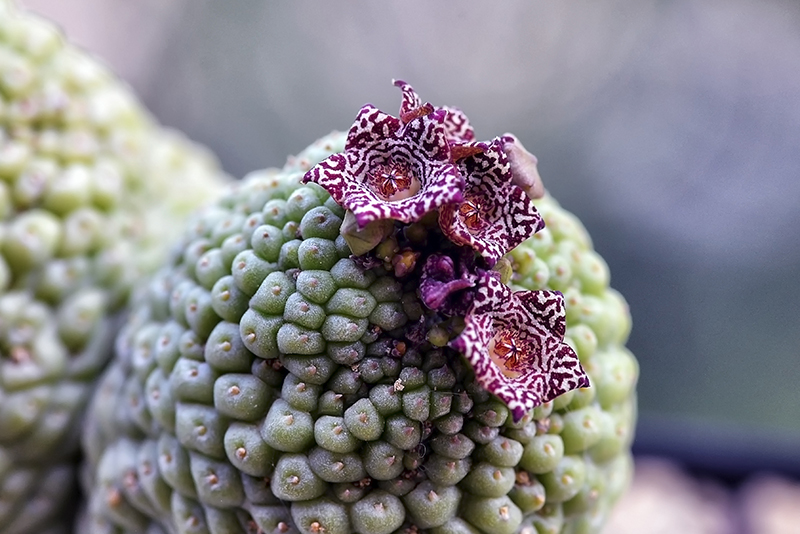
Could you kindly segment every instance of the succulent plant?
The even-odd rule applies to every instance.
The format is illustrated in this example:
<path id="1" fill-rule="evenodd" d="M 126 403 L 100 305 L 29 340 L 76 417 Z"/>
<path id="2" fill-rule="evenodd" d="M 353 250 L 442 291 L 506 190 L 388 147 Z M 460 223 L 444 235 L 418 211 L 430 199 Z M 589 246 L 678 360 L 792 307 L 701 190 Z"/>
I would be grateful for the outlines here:
<path id="1" fill-rule="evenodd" d="M 0 534 L 67 532 L 69 520 L 59 516 L 78 493 L 76 472 L 81 417 L 96 380 L 111 355 L 121 311 L 135 282 L 165 262 L 169 241 L 178 237 L 179 221 L 221 191 L 223 176 L 209 153 L 175 133 L 160 129 L 132 96 L 129 89 L 92 58 L 66 43 L 58 30 L 44 21 L 16 10 L 10 2 L 0 1 Z"/>
<path id="2" fill-rule="evenodd" d="M 83 533 L 415 534 L 599 532 L 608 511 L 628 482 L 635 407 L 636 359 L 623 347 L 631 325 L 627 305 L 609 286 L 609 272 L 579 221 L 544 193 L 534 159 L 511 134 L 479 143 L 462 111 L 425 104 L 407 83 L 396 82 L 403 95 L 398 118 L 366 105 L 347 134 L 334 133 L 315 142 L 281 169 L 252 172 L 194 220 L 172 260 L 140 293 L 129 321 L 117 341 L 116 357 L 95 393 L 83 438 L 87 461 L 84 479 L 89 501 L 79 527 Z"/>

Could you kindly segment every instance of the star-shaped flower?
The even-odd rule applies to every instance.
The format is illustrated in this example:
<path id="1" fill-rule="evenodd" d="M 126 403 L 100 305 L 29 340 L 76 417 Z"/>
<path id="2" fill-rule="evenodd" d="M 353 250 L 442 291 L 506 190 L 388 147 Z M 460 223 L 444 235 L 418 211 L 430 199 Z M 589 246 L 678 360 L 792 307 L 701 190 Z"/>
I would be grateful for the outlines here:
<path id="1" fill-rule="evenodd" d="M 436 109 L 444 110 L 446 114 L 444 124 L 448 141 L 452 144 L 466 143 L 475 140 L 474 131 L 464 113 L 459 109 L 447 106 L 436 108 L 429 103 L 423 103 L 419 96 L 409 84 L 401 80 L 393 80 L 394 85 L 400 88 L 402 92 L 402 98 L 399 116 L 403 123 L 409 122 L 415 118 L 432 112 Z"/>
<path id="2" fill-rule="evenodd" d="M 460 336 L 451 342 L 452 347 L 462 353 L 474 369 L 478 382 L 486 389 L 496 395 L 508 405 L 516 422 L 533 408 L 573 389 L 589 386 L 589 380 L 572 348 L 563 341 L 566 328 L 563 294 L 553 291 L 513 291 L 502 283 L 496 273 L 483 273 L 476 289 L 472 308 L 465 318 L 465 327 Z"/>
<path id="3" fill-rule="evenodd" d="M 492 266 L 506 253 L 544 227 L 544 222 L 528 195 L 513 182 L 508 158 L 504 150 L 505 138 L 498 138 L 489 143 L 469 143 L 466 147 L 481 147 L 481 151 L 459 161 L 458 167 L 466 182 L 463 202 L 444 206 L 440 209 L 439 224 L 445 236 L 456 244 L 472 247 Z"/>
<path id="4" fill-rule="evenodd" d="M 447 112 L 441 109 L 415 117 L 406 123 L 367 104 L 362 108 L 348 134 L 344 152 L 330 156 L 306 173 L 303 182 L 314 182 L 325 188 L 335 201 L 353 213 L 360 228 L 379 219 L 393 219 L 407 223 L 419 220 L 422 216 L 447 204 L 461 202 L 464 180 L 454 165 L 445 127 Z"/>

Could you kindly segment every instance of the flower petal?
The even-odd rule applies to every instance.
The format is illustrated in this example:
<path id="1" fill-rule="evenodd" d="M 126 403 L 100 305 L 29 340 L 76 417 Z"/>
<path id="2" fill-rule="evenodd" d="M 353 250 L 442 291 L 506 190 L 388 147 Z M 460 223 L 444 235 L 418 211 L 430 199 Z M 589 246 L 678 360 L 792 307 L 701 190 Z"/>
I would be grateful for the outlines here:
<path id="1" fill-rule="evenodd" d="M 442 206 L 439 220 L 442 231 L 453 243 L 473 247 L 492 266 L 506 253 L 544 227 L 544 222 L 527 194 L 513 183 L 508 159 L 503 149 L 503 140 L 495 139 L 491 144 L 473 143 L 465 146 L 485 146 L 484 150 L 459 161 L 458 166 L 466 181 L 463 204 Z"/>
<path id="2" fill-rule="evenodd" d="M 458 304 L 454 302 L 454 294 L 464 289 L 472 287 L 476 284 L 477 275 L 466 272 L 462 272 L 460 277 L 456 278 L 454 261 L 451 257 L 440 254 L 433 254 L 427 258 L 423 268 L 420 283 L 420 298 L 426 306 L 433 310 L 451 311 Z"/>
<path id="3" fill-rule="evenodd" d="M 523 189 L 530 198 L 535 199 L 542 198 L 545 193 L 545 189 L 537 168 L 538 161 L 536 157 L 525 149 L 525 148 L 513 134 L 506 133 L 501 138 L 504 144 L 503 149 L 509 160 L 513 183 Z"/>
<path id="4" fill-rule="evenodd" d="M 433 112 L 435 108 L 430 104 L 424 104 L 411 85 L 401 80 L 393 80 L 393 84 L 401 89 L 402 93 L 402 97 L 399 115 L 401 122 L 405 124 L 423 115 Z"/>
<path id="5" fill-rule="evenodd" d="M 568 391 L 589 385 L 589 381 L 574 351 L 563 340 L 564 312 L 563 296 L 557 292 L 515 292 L 501 283 L 496 275 L 486 272 L 480 279 L 471 311 L 465 318 L 465 327 L 460 336 L 451 342 L 451 346 L 462 353 L 472 366 L 481 385 L 507 403 L 516 422 L 533 408 Z"/>
<path id="6" fill-rule="evenodd" d="M 467 117 L 460 109 L 447 106 L 441 108 L 447 110 L 447 116 L 445 122 L 445 127 L 448 133 L 448 137 L 451 142 L 457 142 L 462 143 L 474 141 L 475 137 L 474 131 Z"/>
<path id="7" fill-rule="evenodd" d="M 362 108 L 348 134 L 345 152 L 331 156 L 307 172 L 302 181 L 316 183 L 325 188 L 336 202 L 352 211 L 360 228 L 375 220 L 393 219 L 408 223 L 419 220 L 426 214 L 446 204 L 461 201 L 464 181 L 452 161 L 444 127 L 445 111 L 439 110 L 418 118 L 403 126 L 399 120 L 367 104 Z"/>
<path id="8" fill-rule="evenodd" d="M 393 84 L 402 90 L 402 99 L 399 114 L 401 122 L 406 123 L 420 116 L 438 109 L 446 110 L 445 125 L 448 141 L 452 143 L 461 143 L 473 141 L 475 137 L 474 131 L 470 124 L 466 115 L 459 109 L 447 106 L 435 108 L 430 103 L 424 103 L 411 85 L 401 80 L 393 80 Z"/>

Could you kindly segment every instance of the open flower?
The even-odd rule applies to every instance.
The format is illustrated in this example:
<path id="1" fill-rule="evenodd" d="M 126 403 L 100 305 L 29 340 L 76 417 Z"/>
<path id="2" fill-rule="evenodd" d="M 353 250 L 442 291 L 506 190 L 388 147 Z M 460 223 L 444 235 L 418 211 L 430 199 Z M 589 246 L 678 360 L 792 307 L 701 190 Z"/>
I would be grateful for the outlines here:
<path id="1" fill-rule="evenodd" d="M 504 147 L 507 140 L 499 138 L 489 143 L 470 143 L 465 147 L 480 147 L 480 151 L 458 161 L 458 167 L 466 182 L 463 202 L 444 206 L 440 210 L 439 221 L 443 234 L 456 244 L 472 247 L 492 266 L 506 253 L 544 227 L 544 222 L 528 195 L 512 181 L 510 166 Z"/>
<path id="2" fill-rule="evenodd" d="M 533 408 L 571 390 L 589 385 L 589 380 L 572 348 L 564 342 L 566 325 L 563 295 L 554 291 L 513 291 L 501 283 L 496 273 L 485 273 L 480 279 L 471 309 L 465 318 L 465 327 L 460 336 L 451 342 L 451 346 L 462 353 L 473 367 L 478 383 L 508 404 L 516 422 Z"/>
<path id="3" fill-rule="evenodd" d="M 419 96 L 409 84 L 401 80 L 393 80 L 394 85 L 401 89 L 403 95 L 399 114 L 401 122 L 406 123 L 418 117 L 433 112 L 435 108 L 446 111 L 444 124 L 448 140 L 451 144 L 466 143 L 474 140 L 475 134 L 465 114 L 459 109 L 447 106 L 436 108 L 429 103 L 423 103 Z"/>
<path id="4" fill-rule="evenodd" d="M 348 134 L 344 152 L 330 156 L 306 173 L 303 182 L 314 182 L 325 188 L 334 200 L 354 214 L 358 226 L 362 228 L 372 221 L 383 219 L 393 219 L 407 223 L 419 220 L 422 216 L 448 203 L 461 202 L 464 181 L 453 162 L 445 128 L 446 111 L 441 109 L 413 118 L 408 124 L 369 105 L 362 108 Z"/>

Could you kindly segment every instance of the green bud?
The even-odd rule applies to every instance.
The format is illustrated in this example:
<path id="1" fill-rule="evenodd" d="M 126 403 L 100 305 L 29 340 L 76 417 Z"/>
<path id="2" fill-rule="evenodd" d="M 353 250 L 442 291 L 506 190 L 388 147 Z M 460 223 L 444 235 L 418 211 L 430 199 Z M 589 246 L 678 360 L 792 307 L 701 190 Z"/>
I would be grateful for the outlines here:
<path id="1" fill-rule="evenodd" d="M 363 228 L 359 229 L 358 225 L 352 212 L 346 211 L 341 227 L 341 233 L 349 248 L 353 255 L 360 256 L 370 252 L 392 233 L 394 229 L 394 224 L 392 220 L 388 219 L 382 219 L 374 221 L 368 224 Z"/>
<path id="2" fill-rule="evenodd" d="M 309 413 L 294 409 L 284 400 L 279 398 L 273 402 L 261 428 L 262 439 L 269 445 L 279 451 L 292 452 L 302 452 L 313 444 L 314 432 L 314 422 Z"/>
<path id="3" fill-rule="evenodd" d="M 347 395 L 354 395 L 359 391 L 363 384 L 359 370 L 346 367 L 340 367 L 334 374 L 327 386 L 333 391 Z"/>
<path id="4" fill-rule="evenodd" d="M 305 186 L 297 189 L 288 196 L 285 207 L 285 211 L 287 219 L 293 221 L 300 222 L 305 214 L 315 207 L 323 205 L 319 197 L 311 187 Z"/>
<path id="5" fill-rule="evenodd" d="M 351 343 L 356 342 L 362 338 L 367 331 L 369 324 L 368 319 L 358 319 L 347 315 L 331 314 L 326 316 L 321 328 L 321 333 L 325 340 L 333 342 Z"/>
<path id="6" fill-rule="evenodd" d="M 393 384 L 377 384 L 370 389 L 369 396 L 370 400 L 381 415 L 388 416 L 396 413 L 401 410 L 401 399 Z M 387 420 L 387 433 L 392 424 L 392 417 Z M 397 445 L 393 440 L 387 439 L 392 443 Z"/>
<path id="7" fill-rule="evenodd" d="M 546 501 L 546 495 L 544 486 L 539 481 L 534 478 L 529 476 L 524 470 L 517 473 L 517 482 L 508 495 L 521 510 L 523 514 L 528 515 L 541 509 L 544 505 Z"/>
<path id="8" fill-rule="evenodd" d="M 311 468 L 308 458 L 301 454 L 282 454 L 277 463 L 271 481 L 271 488 L 274 495 L 284 501 L 306 501 L 320 496 L 324 494 L 327 486 L 323 480 L 317 476 Z"/>
<path id="9" fill-rule="evenodd" d="M 360 289 L 367 289 L 375 280 L 375 274 L 371 271 L 362 269 L 351 258 L 345 258 L 339 260 L 331 269 L 330 273 L 338 287 L 342 288 L 345 287 Z"/>
<path id="10" fill-rule="evenodd" d="M 238 323 L 248 308 L 250 297 L 235 285 L 233 276 L 229 275 L 219 278 L 213 285 L 211 291 L 211 305 L 215 312 L 225 321 L 233 323 Z"/>
<path id="11" fill-rule="evenodd" d="M 234 422 L 228 428 L 224 437 L 224 445 L 227 458 L 235 468 L 243 473 L 256 477 L 266 477 L 271 473 L 278 453 L 261 439 L 259 430 L 256 425 Z M 250 495 L 247 495 L 249 501 L 253 501 Z"/>
<path id="12" fill-rule="evenodd" d="M 298 259 L 300 266 L 303 270 L 330 270 L 339 258 L 334 242 L 326 239 L 312 237 L 302 241 L 298 248 Z"/>
<path id="13" fill-rule="evenodd" d="M 353 534 L 348 517 L 346 508 L 342 505 L 325 498 L 321 498 L 308 502 L 296 502 L 292 504 L 291 509 L 292 517 L 301 532 L 308 533 L 318 532 L 328 534 Z"/>
<path id="14" fill-rule="evenodd" d="M 322 391 L 321 386 L 304 382 L 295 376 L 290 374 L 283 381 L 281 392 L 281 397 L 287 401 L 291 406 L 299 410 L 310 412 L 316 410 L 318 400 Z"/>
<path id="15" fill-rule="evenodd" d="M 197 493 L 195 487 L 191 474 L 189 457 L 188 453 L 174 437 L 167 433 L 163 433 L 159 439 L 158 444 L 158 469 L 164 480 L 168 483 L 170 487 L 176 490 L 174 494 L 183 494 L 189 497 L 196 497 Z"/>
<path id="16" fill-rule="evenodd" d="M 506 495 L 514 485 L 515 481 L 515 473 L 513 468 L 507 467 L 499 467 L 486 462 L 481 462 L 471 468 L 469 473 L 461 483 L 461 487 L 473 495 L 494 498 Z"/>
<path id="17" fill-rule="evenodd" d="M 212 460 L 200 454 L 190 452 L 190 464 L 191 472 L 200 502 L 212 507 L 225 508 L 241 506 L 244 501 L 244 493 L 238 471 L 229 463 Z"/>
<path id="18" fill-rule="evenodd" d="M 202 286 L 207 289 L 212 289 L 218 280 L 223 277 L 230 274 L 230 264 L 225 265 L 222 250 L 214 248 L 207 251 L 198 259 L 195 265 L 195 276 Z"/>
<path id="19" fill-rule="evenodd" d="M 472 464 L 471 459 L 454 459 L 434 454 L 430 456 L 425 464 L 425 470 L 429 480 L 435 484 L 442 486 L 452 486 L 459 483 L 468 473 Z"/>
<path id="20" fill-rule="evenodd" d="M 251 250 L 245 250 L 236 255 L 232 263 L 231 268 L 234 281 L 239 289 L 248 295 L 254 295 L 261 286 L 267 276 L 277 270 L 277 264 L 269 262 L 261 258 Z"/>
<path id="21" fill-rule="evenodd" d="M 285 354 L 318 354 L 325 351 L 325 340 L 320 333 L 315 330 L 309 330 L 290 323 L 285 323 L 278 331 L 277 342 L 278 340 L 278 350 Z"/>
<path id="22" fill-rule="evenodd" d="M 403 463 L 403 450 L 385 441 L 380 440 L 366 443 L 362 451 L 364 466 L 368 475 L 375 480 L 388 480 L 396 478 L 401 474 L 404 468 Z"/>
<path id="23" fill-rule="evenodd" d="M 187 402 L 212 403 L 214 394 L 214 383 L 219 373 L 207 363 L 179 357 L 169 376 L 169 383 L 173 397 L 178 401 Z"/>
<path id="24" fill-rule="evenodd" d="M 355 482 L 363 479 L 366 475 L 361 457 L 358 453 L 335 453 L 321 447 L 315 447 L 309 454 L 309 463 L 313 471 L 322 479 L 330 483 L 336 483 Z"/>
<path id="25" fill-rule="evenodd" d="M 195 286 L 186 297 L 184 315 L 189 326 L 196 334 L 202 338 L 207 338 L 220 320 L 220 318 L 213 309 L 211 302 L 211 295 L 209 291 L 199 286 Z"/>
<path id="26" fill-rule="evenodd" d="M 249 306 L 258 311 L 267 315 L 283 315 L 286 303 L 291 295 L 295 292 L 295 284 L 293 280 L 283 272 L 273 272 L 265 277 L 250 301 Z"/>
<path id="27" fill-rule="evenodd" d="M 254 230 L 250 242 L 251 246 L 254 252 L 261 258 L 266 261 L 271 263 L 278 262 L 281 248 L 284 243 L 284 238 L 281 229 L 271 225 L 261 225 Z"/>
<path id="28" fill-rule="evenodd" d="M 559 503 L 568 500 L 577 495 L 583 485 L 586 478 L 586 465 L 580 457 L 576 456 L 564 456 L 556 466 L 551 470 L 542 474 L 538 477 L 544 486 L 546 491 L 547 501 L 550 503 Z"/>
<path id="29" fill-rule="evenodd" d="M 490 532 L 494 534 L 513 534 L 517 532 L 522 522 L 522 513 L 508 496 L 504 495 L 494 498 L 471 498 L 465 503 L 464 512 L 464 518 L 484 532 Z"/>
<path id="30" fill-rule="evenodd" d="M 304 270 L 299 273 L 296 282 L 297 291 L 314 303 L 324 305 L 333 295 L 337 289 L 336 284 L 330 272 L 318 270 Z"/>
<path id="31" fill-rule="evenodd" d="M 358 439 L 365 441 L 370 441 L 378 439 L 383 431 L 384 427 L 384 420 L 375 407 L 369 399 L 360 399 L 346 410 L 344 414 L 344 421 L 349 431 Z"/>
<path id="32" fill-rule="evenodd" d="M 385 491 L 379 490 L 374 490 L 365 497 L 354 503 L 350 511 L 351 522 L 355 533 L 360 534 L 390 534 L 400 528 L 405 518 L 405 509 L 399 498 Z"/>
<path id="33" fill-rule="evenodd" d="M 581 452 L 594 445 L 602 438 L 603 428 L 602 413 L 596 406 L 587 406 L 587 407 L 568 412 L 563 415 L 564 427 L 561 434 L 564 444 L 564 453 L 571 454 Z"/>
<path id="34" fill-rule="evenodd" d="M 304 382 L 312 384 L 322 384 L 328 381 L 337 369 L 339 367 L 329 358 L 323 355 L 314 355 L 310 356 L 298 355 L 283 355 L 280 361 L 289 372 Z"/>
<path id="35" fill-rule="evenodd" d="M 267 412 L 269 403 L 273 396 L 271 389 L 258 378 L 248 373 L 229 373 L 221 376 L 215 380 L 213 394 L 215 407 L 220 414 L 242 421 L 254 421 L 263 417 Z"/>
<path id="36" fill-rule="evenodd" d="M 62 235 L 62 228 L 58 219 L 50 213 L 42 210 L 31 210 L 20 214 L 11 223 L 2 241 L 3 253 L 10 267 L 16 272 L 26 271 L 43 264 L 53 257 L 59 245 Z"/>
<path id="37" fill-rule="evenodd" d="M 277 334 L 279 330 L 284 323 L 283 316 L 267 316 L 253 309 L 248 309 L 243 315 L 240 321 L 239 328 L 239 333 L 244 346 L 251 352 L 261 358 L 268 359 L 273 359 L 278 357 L 279 353 L 277 341 Z"/>
<path id="38" fill-rule="evenodd" d="M 487 444 L 480 447 L 478 454 L 479 458 L 493 465 L 504 467 L 514 467 L 519 463 L 523 453 L 523 448 L 522 444 L 514 440 L 504 436 L 499 436 Z"/>
<path id="39" fill-rule="evenodd" d="M 288 241 L 287 241 L 282 245 L 279 253 L 278 264 L 279 268 L 284 271 L 291 269 L 300 267 L 299 258 L 299 247 L 302 241 L 298 239 L 293 239 Z"/>
<path id="40" fill-rule="evenodd" d="M 220 247 L 223 263 L 230 268 L 233 264 L 234 260 L 238 254 L 248 249 L 249 242 L 242 233 L 237 233 L 225 238 Z"/>
<path id="41" fill-rule="evenodd" d="M 402 304 L 398 302 L 386 302 L 377 304 L 377 305 L 369 316 L 370 322 L 378 326 L 385 331 L 389 331 L 397 329 L 403 326 L 408 322 L 408 318 L 405 313 Z"/>
<path id="42" fill-rule="evenodd" d="M 207 455 L 213 458 L 225 459 L 224 442 L 224 434 L 227 427 L 227 420 L 217 412 L 213 407 L 199 404 L 177 403 L 176 408 L 176 417 L 175 421 L 176 435 L 181 444 L 190 449 Z"/>
<path id="43" fill-rule="evenodd" d="M 353 452 L 361 442 L 352 435 L 345 424 L 344 420 L 341 416 L 322 415 L 315 422 L 314 430 L 315 442 L 320 446 L 332 452 L 339 453 L 346 453 Z"/>
<path id="44" fill-rule="evenodd" d="M 448 522 L 455 516 L 461 497 L 461 491 L 455 486 L 437 486 L 429 481 L 424 481 L 403 497 L 407 512 L 418 527 L 426 529 L 442 525 Z"/>
<path id="45" fill-rule="evenodd" d="M 205 346 L 204 359 L 216 369 L 225 372 L 246 372 L 250 370 L 254 356 L 248 349 L 240 333 L 240 326 L 233 323 L 221 321 L 214 328 L 208 336 Z"/>
<path id="46" fill-rule="evenodd" d="M 310 210 L 305 214 L 300 222 L 300 233 L 304 239 L 312 237 L 317 237 L 333 241 L 339 236 L 340 228 L 342 224 L 342 219 L 336 215 L 328 208 L 324 206 L 320 206 Z"/>
<path id="47" fill-rule="evenodd" d="M 286 201 L 282 199 L 271 199 L 265 203 L 262 212 L 263 222 L 277 227 L 282 228 L 287 221 L 286 214 Z"/>
<path id="48" fill-rule="evenodd" d="M 359 341 L 349 343 L 329 342 L 327 345 L 326 353 L 333 361 L 341 365 L 351 366 L 361 361 L 365 357 L 366 348 L 363 343 Z M 359 369 L 363 376 L 365 371 L 364 366 L 360 364 Z M 378 379 L 383 377 L 382 371 Z M 325 331 L 323 331 L 323 337 L 325 337 Z M 351 324 L 348 319 L 348 325 Z"/>

